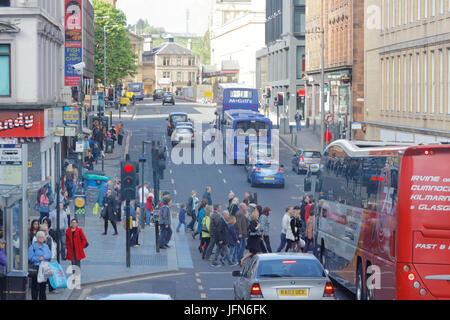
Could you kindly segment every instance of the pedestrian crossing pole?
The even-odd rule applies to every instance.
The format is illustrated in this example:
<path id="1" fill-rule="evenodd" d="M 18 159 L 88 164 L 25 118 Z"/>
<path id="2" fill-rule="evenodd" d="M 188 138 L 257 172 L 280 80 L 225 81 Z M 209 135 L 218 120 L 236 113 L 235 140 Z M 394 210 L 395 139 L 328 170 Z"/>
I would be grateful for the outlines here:
<path id="1" fill-rule="evenodd" d="M 131 263 L 130 260 L 130 227 L 130 201 L 128 198 L 126 201 L 126 220 L 125 224 L 126 230 L 126 267 L 129 268 L 130 268 Z"/>

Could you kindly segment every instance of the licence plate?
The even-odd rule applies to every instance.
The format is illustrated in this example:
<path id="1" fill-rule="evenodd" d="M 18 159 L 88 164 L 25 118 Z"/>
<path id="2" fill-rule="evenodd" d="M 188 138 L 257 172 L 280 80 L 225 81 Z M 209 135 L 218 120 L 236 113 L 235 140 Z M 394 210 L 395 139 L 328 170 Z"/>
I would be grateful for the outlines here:
<path id="1" fill-rule="evenodd" d="M 281 296 L 308 296 L 308 290 L 306 289 L 279 289 L 278 291 L 278 295 Z"/>
<path id="2" fill-rule="evenodd" d="M 271 177 L 265 177 L 264 180 L 271 180 L 272 181 L 276 179 L 272 177 Z"/>

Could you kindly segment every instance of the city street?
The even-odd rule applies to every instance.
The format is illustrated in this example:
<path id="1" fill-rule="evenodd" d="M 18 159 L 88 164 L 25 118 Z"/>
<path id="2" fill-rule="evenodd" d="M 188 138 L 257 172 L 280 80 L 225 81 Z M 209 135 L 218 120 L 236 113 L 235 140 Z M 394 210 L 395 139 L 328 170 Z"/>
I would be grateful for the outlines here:
<path id="1" fill-rule="evenodd" d="M 286 189 L 270 188 L 251 188 L 246 178 L 244 166 L 199 164 L 193 165 L 175 165 L 168 159 L 164 179 L 161 183 L 161 191 L 170 191 L 173 201 L 172 214 L 177 213 L 179 204 L 186 202 L 192 189 L 198 191 L 200 198 L 206 186 L 212 186 L 212 199 L 214 204 L 219 203 L 224 206 L 227 202 L 227 195 L 231 189 L 241 201 L 246 190 L 258 194 L 258 203 L 263 207 L 268 206 L 273 210 L 270 219 L 271 230 L 270 234 L 273 250 L 278 246 L 281 226 L 281 218 L 287 205 L 296 206 L 303 195 L 303 176 L 292 172 L 290 163 L 293 153 L 285 143 L 280 142 L 280 160 L 286 170 Z M 183 254 L 183 261 L 178 271 L 135 279 L 108 282 L 98 285 L 83 287 L 77 298 L 102 294 L 140 292 L 167 293 L 176 299 L 186 300 L 197 299 L 220 300 L 233 300 L 233 278 L 230 273 L 240 267 L 233 268 L 226 266 L 215 268 L 210 266 L 210 262 L 203 261 L 198 251 L 199 238 L 193 239 L 190 233 L 184 233 L 184 229 L 174 236 L 176 242 L 178 261 Z M 170 112 L 179 111 L 188 113 L 192 121 L 203 121 L 205 129 L 209 127 L 209 123 L 213 120 L 215 107 L 180 101 L 174 106 L 166 106 L 162 107 L 160 102 L 146 101 L 137 104 L 135 113 L 126 114 L 123 118 L 125 128 L 131 132 L 129 152 L 131 160 L 135 161 L 141 156 L 143 139 L 147 141 L 154 139 L 166 142 L 170 154 L 171 147 L 166 134 L 166 118 Z M 336 286 L 337 299 L 353 299 L 352 295 L 340 287 Z M 145 181 L 152 183 L 151 161 L 147 161 L 145 172 Z M 146 156 L 149 160 L 151 147 L 146 146 Z M 174 216 L 172 220 L 173 230 L 178 221 Z M 190 251 L 179 254 L 180 247 Z M 154 232 L 153 228 L 146 228 L 143 232 Z M 71 297 L 76 300 L 76 295 Z M 188 246 L 183 245 L 187 242 Z"/>

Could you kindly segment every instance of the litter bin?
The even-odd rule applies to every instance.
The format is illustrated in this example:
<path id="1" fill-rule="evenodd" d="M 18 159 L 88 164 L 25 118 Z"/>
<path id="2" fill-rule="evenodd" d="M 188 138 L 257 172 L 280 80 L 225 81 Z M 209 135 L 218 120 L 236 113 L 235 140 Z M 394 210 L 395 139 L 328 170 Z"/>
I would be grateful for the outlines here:
<path id="1" fill-rule="evenodd" d="M 105 152 L 108 153 L 113 153 L 114 147 L 114 140 L 110 139 L 108 140 L 107 140 L 106 144 L 106 148 Z"/>

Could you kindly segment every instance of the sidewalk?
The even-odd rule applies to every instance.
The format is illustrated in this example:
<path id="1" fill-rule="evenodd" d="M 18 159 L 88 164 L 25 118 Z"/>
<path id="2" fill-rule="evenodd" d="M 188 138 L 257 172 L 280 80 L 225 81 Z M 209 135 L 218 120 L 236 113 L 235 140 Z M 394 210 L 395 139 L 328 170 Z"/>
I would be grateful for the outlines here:
<path id="1" fill-rule="evenodd" d="M 85 249 L 86 259 L 81 261 L 81 279 L 82 287 L 91 284 L 108 281 L 178 270 L 180 268 L 194 268 L 189 250 L 185 248 L 187 244 L 186 234 L 174 232 L 173 238 L 169 244 L 172 248 L 165 250 L 160 250 L 160 253 L 156 253 L 155 242 L 155 227 L 147 227 L 141 230 L 139 237 L 140 248 L 131 248 L 131 268 L 126 268 L 126 234 L 124 226 L 120 221 L 117 225 L 118 235 L 112 236 L 114 230 L 109 222 L 108 234 L 104 237 L 104 220 L 98 215 L 94 216 L 92 212 L 97 199 L 98 189 L 88 188 L 85 221 L 84 226 L 79 225 L 83 230 L 89 243 L 89 247 Z M 125 135 L 122 147 L 115 146 L 114 153 L 105 158 L 104 167 L 105 174 L 113 179 L 120 174 L 120 162 L 124 159 L 126 146 L 129 141 Z M 73 291 L 68 289 L 62 290 L 58 289 L 59 294 L 47 294 L 48 300 L 69 300 Z M 60 261 L 65 272 L 70 265 L 68 261 Z M 94 170 L 101 171 L 101 162 L 95 166 Z M 174 231 L 176 226 L 176 219 L 172 218 Z M 74 212 L 72 204 L 70 212 Z M 113 122 L 117 125 L 117 119 Z"/>
<path id="2" fill-rule="evenodd" d="M 321 143 L 320 139 L 319 132 L 314 133 L 313 128 L 306 128 L 303 120 L 302 124 L 301 131 L 297 132 L 295 128 L 294 129 L 293 134 L 280 134 L 279 136 L 280 140 L 288 146 L 293 152 L 297 152 L 298 149 L 309 149 L 316 150 L 320 151 L 321 147 Z M 273 123 L 275 129 L 277 122 L 277 115 L 273 113 L 269 113 L 269 118 Z M 295 137 L 297 134 L 297 144 L 295 138 Z"/>

